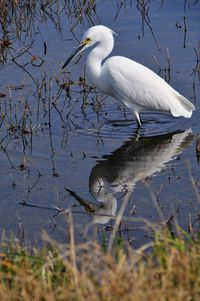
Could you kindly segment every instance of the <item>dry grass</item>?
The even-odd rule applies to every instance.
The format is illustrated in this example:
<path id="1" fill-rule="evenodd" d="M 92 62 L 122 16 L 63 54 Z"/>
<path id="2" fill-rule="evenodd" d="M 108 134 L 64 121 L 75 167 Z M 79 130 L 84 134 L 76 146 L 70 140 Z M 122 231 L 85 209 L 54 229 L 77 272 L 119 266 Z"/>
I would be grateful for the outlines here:
<path id="1" fill-rule="evenodd" d="M 92 26 L 93 22 L 93 18 L 96 17 L 96 4 L 95 0 L 56 0 L 58 1 L 50 0 L 29 0 L 31 1 L 23 0 L 0 0 L 0 67 L 5 64 L 8 58 L 13 57 L 18 50 L 17 46 L 30 44 L 29 48 L 31 48 L 38 32 L 38 24 L 48 22 L 52 22 L 59 35 L 62 35 L 63 24 L 61 22 L 63 14 L 69 21 L 70 27 L 68 30 L 72 30 L 79 24 L 85 21 Z M 47 46 L 45 43 L 44 48 L 44 52 L 46 52 Z"/>
<path id="2" fill-rule="evenodd" d="M 29 1 L 25 0 L 0 0 L 0 28 L 5 36 L 7 34 L 6 30 L 9 29 L 9 31 L 13 29 L 13 34 L 19 37 L 23 31 L 29 31 L 34 30 L 34 21 L 36 20 L 40 22 L 51 20 L 55 24 L 58 31 L 61 30 L 60 17 L 63 12 L 72 22 L 73 26 L 84 21 L 86 19 L 92 25 L 92 18 L 95 14 L 96 4 L 96 0 L 59 0 L 55 1 L 51 0 L 38 0 L 40 1 L 33 0 Z"/>
<path id="3" fill-rule="evenodd" d="M 199 241 L 189 240 L 185 238 L 172 238 L 167 234 L 158 234 L 153 243 L 154 246 L 150 254 L 144 253 L 140 250 L 135 250 L 117 246 L 114 249 L 114 254 L 110 255 L 106 252 L 96 243 L 89 243 L 77 246 L 74 254 L 72 246 L 62 246 L 52 243 L 47 247 L 42 250 L 35 250 L 29 251 L 13 244 L 11 245 L 6 244 L 2 247 L 0 271 L 0 300 L 8 301 L 15 300 L 66 300 L 88 300 L 92 301 L 143 300 L 176 301 L 191 300 L 195 301 L 200 299 L 200 246 Z"/>

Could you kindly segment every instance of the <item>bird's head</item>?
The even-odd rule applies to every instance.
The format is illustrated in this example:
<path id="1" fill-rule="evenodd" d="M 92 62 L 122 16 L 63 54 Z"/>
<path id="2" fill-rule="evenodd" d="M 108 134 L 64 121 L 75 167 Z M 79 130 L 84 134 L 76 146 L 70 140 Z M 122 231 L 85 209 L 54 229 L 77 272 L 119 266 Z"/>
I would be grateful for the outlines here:
<path id="1" fill-rule="evenodd" d="M 97 44 L 106 39 L 113 39 L 113 34 L 117 34 L 107 27 L 102 25 L 97 25 L 88 29 L 83 36 L 80 44 L 75 50 L 72 54 L 63 65 L 62 68 L 62 69 L 66 67 L 69 63 L 76 55 L 81 53 L 81 52 L 89 47 L 90 47 Z"/>

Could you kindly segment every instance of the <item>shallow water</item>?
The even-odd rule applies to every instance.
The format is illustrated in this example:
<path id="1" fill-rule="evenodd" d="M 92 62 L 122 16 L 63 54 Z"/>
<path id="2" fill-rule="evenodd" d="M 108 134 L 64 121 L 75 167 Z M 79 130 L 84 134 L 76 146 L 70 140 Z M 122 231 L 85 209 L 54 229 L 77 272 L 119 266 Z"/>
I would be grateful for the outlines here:
<path id="1" fill-rule="evenodd" d="M 110 237 L 115 222 L 115 218 L 123 204 L 128 202 L 116 236 L 126 238 L 132 245 L 139 245 L 151 237 L 153 231 L 148 226 L 146 221 L 157 224 L 166 223 L 175 231 L 174 225 L 178 224 L 187 230 L 189 225 L 198 229 L 199 225 L 199 196 L 195 194 L 194 182 L 198 191 L 199 183 L 199 167 L 196 155 L 196 136 L 199 132 L 199 106 L 200 92 L 197 59 L 194 48 L 198 51 L 200 24 L 200 2 L 184 7 L 184 1 L 162 1 L 155 1 L 150 4 L 149 16 L 156 42 L 147 24 L 142 35 L 142 19 L 135 3 L 123 5 L 115 21 L 114 19 L 117 9 L 116 1 L 98 1 L 96 9 L 97 16 L 91 16 L 95 24 L 101 23 L 108 26 L 118 33 L 113 53 L 126 56 L 148 66 L 167 80 L 170 84 L 194 103 L 197 108 L 191 119 L 173 118 L 166 114 L 142 114 L 144 124 L 139 133 L 131 112 L 116 101 L 88 87 L 79 77 L 84 77 L 85 53 L 78 63 L 72 64 L 61 73 L 60 66 L 78 43 L 73 35 L 79 39 L 89 26 L 87 21 L 74 27 L 74 35 L 69 30 L 74 21 L 69 21 L 63 13 L 60 20 L 62 32 L 58 34 L 51 20 L 34 24 L 37 32 L 19 41 L 15 41 L 2 70 L 0 92 L 7 96 L 0 98 L 1 127 L 0 178 L 0 230 L 7 233 L 14 232 L 22 240 L 34 242 L 40 240 L 43 228 L 55 239 L 66 242 L 67 214 L 63 210 L 72 208 L 76 239 L 96 237 L 101 241 Z M 33 41 L 30 51 L 35 59 L 28 52 L 16 59 L 18 65 L 11 60 L 11 56 L 16 56 Z M 63 91 L 59 86 L 70 80 L 74 82 Z M 187 29 L 184 48 L 184 15 Z M 48 52 L 44 55 L 44 41 Z M 39 67 L 42 58 L 45 62 Z"/>

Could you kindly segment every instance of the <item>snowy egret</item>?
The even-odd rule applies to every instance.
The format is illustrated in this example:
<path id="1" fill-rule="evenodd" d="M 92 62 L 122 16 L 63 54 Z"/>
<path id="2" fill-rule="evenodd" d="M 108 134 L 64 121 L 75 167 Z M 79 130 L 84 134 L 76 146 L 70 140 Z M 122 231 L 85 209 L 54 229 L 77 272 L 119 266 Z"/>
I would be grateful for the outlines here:
<path id="1" fill-rule="evenodd" d="M 182 116 L 186 118 L 190 118 L 195 107 L 190 101 L 180 94 L 155 73 L 146 67 L 134 61 L 122 56 L 114 56 L 104 60 L 112 51 L 114 44 L 114 40 L 113 36 L 115 33 L 110 29 L 102 25 L 98 25 L 90 28 L 86 31 L 79 46 L 63 65 L 62 70 L 71 61 L 73 57 L 89 47 L 95 46 L 88 55 L 86 63 L 86 74 L 94 86 L 100 90 L 124 103 L 134 114 L 137 120 L 139 126 L 141 126 L 140 112 L 151 111 L 169 112 L 175 117 Z"/>

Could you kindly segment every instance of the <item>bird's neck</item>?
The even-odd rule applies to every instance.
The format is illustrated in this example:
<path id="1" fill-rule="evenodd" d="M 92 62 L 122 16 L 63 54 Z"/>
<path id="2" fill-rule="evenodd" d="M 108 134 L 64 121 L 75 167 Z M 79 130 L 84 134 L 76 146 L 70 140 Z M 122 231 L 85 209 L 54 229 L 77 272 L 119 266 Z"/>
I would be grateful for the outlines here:
<path id="1" fill-rule="evenodd" d="M 87 58 L 86 65 L 86 72 L 87 76 L 93 85 L 97 87 L 99 89 L 103 91 L 104 91 L 104 84 L 102 88 L 102 80 L 101 76 L 102 72 L 102 63 L 105 58 L 109 55 L 113 48 L 113 40 L 108 40 L 110 41 L 103 41 L 103 43 L 99 43 L 94 49 L 92 49 Z"/>

